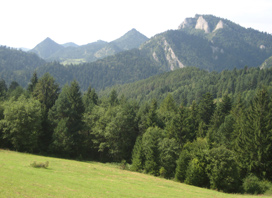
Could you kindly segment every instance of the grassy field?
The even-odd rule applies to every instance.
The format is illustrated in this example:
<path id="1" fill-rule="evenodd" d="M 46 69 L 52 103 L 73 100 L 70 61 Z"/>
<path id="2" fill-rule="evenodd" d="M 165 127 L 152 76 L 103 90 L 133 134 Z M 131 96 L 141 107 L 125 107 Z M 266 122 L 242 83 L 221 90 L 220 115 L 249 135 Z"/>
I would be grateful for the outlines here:
<path id="1" fill-rule="evenodd" d="M 141 197 L 145 198 L 152 197 L 160 197 L 167 198 L 180 197 L 223 198 L 228 197 L 232 198 L 237 197 L 245 198 L 255 196 L 226 194 L 211 190 L 199 188 L 143 174 L 122 170 L 115 165 L 92 162 L 81 162 L 70 160 L 59 159 L 20 153 L 4 150 L 0 150 L 0 197 L 77 197 Z M 34 168 L 29 165 L 34 161 L 39 162 L 44 162 L 49 161 L 49 166 L 47 169 L 41 168 Z"/>

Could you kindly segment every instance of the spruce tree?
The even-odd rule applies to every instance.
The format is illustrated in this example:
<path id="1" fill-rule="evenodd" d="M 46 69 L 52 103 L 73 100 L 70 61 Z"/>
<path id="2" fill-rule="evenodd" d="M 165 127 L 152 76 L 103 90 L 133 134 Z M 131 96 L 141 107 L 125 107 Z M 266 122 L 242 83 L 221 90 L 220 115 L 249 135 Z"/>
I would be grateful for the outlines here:
<path id="1" fill-rule="evenodd" d="M 252 143 L 247 146 L 251 148 L 249 151 L 251 151 L 250 159 L 249 170 L 257 175 L 257 176 L 267 178 L 271 178 L 272 168 L 272 142 L 271 144 L 272 136 L 272 121 L 271 100 L 266 89 L 264 88 L 257 93 L 250 106 L 248 117 L 249 124 L 248 125 L 250 130 L 252 134 Z"/>
<path id="2" fill-rule="evenodd" d="M 27 90 L 31 93 L 34 91 L 35 87 L 38 82 L 37 72 L 35 70 L 34 72 L 31 79 L 30 78 L 30 83 L 28 85 Z"/>
<path id="3" fill-rule="evenodd" d="M 79 85 L 76 81 L 72 81 L 70 88 L 68 85 L 64 86 L 62 91 L 54 106 L 50 111 L 50 120 L 54 122 L 56 127 L 55 127 L 53 135 L 53 142 L 52 149 L 62 155 L 68 154 L 70 156 L 74 157 L 78 156 L 81 152 L 82 138 L 81 132 L 83 128 L 83 122 L 82 118 L 84 111 L 84 107 L 81 94 Z"/>

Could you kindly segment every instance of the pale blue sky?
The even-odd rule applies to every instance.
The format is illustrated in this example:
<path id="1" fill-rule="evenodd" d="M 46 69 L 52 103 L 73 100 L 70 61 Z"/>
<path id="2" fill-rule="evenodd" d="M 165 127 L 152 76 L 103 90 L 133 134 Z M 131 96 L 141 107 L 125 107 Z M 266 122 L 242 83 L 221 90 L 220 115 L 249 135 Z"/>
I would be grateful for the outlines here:
<path id="1" fill-rule="evenodd" d="M 195 14 L 209 14 L 228 19 L 242 26 L 251 28 L 270 33 L 272 33 L 272 0 L 226 0 L 222 1 L 218 0 L 169 0 L 165 1 L 151 0 L 94 0 L 4 0 L 0 0 L 0 23 L 1 27 L 0 34 L 0 45 L 5 45 L 13 47 L 23 47 L 32 48 L 47 37 L 49 37 L 59 43 L 74 42 L 80 45 L 90 43 L 98 40 L 111 41 L 121 36 L 131 29 L 135 28 L 146 36 L 151 37 L 158 33 L 164 32 L 169 29 L 176 29 L 183 20 L 187 17 L 194 17 Z"/>

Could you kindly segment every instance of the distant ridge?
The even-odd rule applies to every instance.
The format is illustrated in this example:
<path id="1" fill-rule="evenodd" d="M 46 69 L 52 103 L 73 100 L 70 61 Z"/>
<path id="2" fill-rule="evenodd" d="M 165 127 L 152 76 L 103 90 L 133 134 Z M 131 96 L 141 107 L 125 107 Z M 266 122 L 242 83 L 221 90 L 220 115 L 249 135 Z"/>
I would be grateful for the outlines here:
<path id="1" fill-rule="evenodd" d="M 42 58 L 45 59 L 49 58 L 52 55 L 56 52 L 63 48 L 65 48 L 61 45 L 60 45 L 48 37 L 47 38 L 37 45 L 31 50 L 28 52 L 32 52 L 35 53 Z"/>
<path id="2" fill-rule="evenodd" d="M 129 50 L 135 48 L 139 48 L 141 44 L 147 41 L 148 39 L 147 37 L 139 32 L 135 29 L 134 28 L 121 37 L 111 42 L 117 45 L 120 48 L 124 50 Z"/>
<path id="3" fill-rule="evenodd" d="M 132 29 L 125 34 L 119 38 L 109 43 L 104 41 L 99 40 L 99 41 L 80 46 L 72 42 L 66 43 L 61 45 L 49 38 L 47 38 L 36 46 L 34 49 L 29 51 L 35 53 L 42 58 L 48 61 L 53 61 L 55 60 L 66 64 L 73 63 L 77 63 L 92 62 L 110 55 L 113 55 L 122 51 L 129 50 L 135 48 L 139 48 L 139 46 L 149 39 L 146 36 L 142 34 L 135 29 Z"/>
<path id="4" fill-rule="evenodd" d="M 80 46 L 72 42 L 67 42 L 69 43 L 62 44 L 62 46 L 67 47 L 76 47 Z"/>

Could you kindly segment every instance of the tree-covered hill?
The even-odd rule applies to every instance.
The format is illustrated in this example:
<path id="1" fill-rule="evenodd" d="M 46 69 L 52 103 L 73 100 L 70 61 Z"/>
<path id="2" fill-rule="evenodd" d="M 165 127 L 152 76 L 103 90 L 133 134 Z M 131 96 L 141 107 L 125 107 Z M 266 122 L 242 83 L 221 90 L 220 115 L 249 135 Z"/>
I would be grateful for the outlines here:
<path id="1" fill-rule="evenodd" d="M 115 89 L 119 95 L 123 95 L 128 98 L 135 99 L 143 102 L 151 100 L 152 98 L 156 98 L 160 103 L 170 92 L 175 100 L 178 104 L 190 105 L 194 99 L 197 101 L 207 92 L 211 92 L 213 98 L 220 98 L 225 94 L 229 94 L 235 96 L 240 93 L 244 97 L 250 99 L 254 94 L 255 89 L 264 86 L 268 86 L 272 84 L 272 69 L 250 68 L 246 67 L 242 69 L 235 69 L 231 71 L 215 72 L 210 72 L 193 67 L 185 68 L 165 73 L 154 76 L 147 79 L 128 84 L 121 85 L 117 85 L 100 92 L 101 95 L 109 95 L 112 89 Z"/>
<path id="2" fill-rule="evenodd" d="M 23 51 L 6 47 L 4 46 L 0 46 L 0 79 L 4 79 L 8 85 L 9 84 L 14 80 L 18 82 L 23 86 L 26 86 L 28 82 L 32 72 L 37 68 L 45 64 L 45 61 L 37 56 L 36 54 L 27 53 Z"/>
<path id="3" fill-rule="evenodd" d="M 47 72 L 51 74 L 62 87 L 66 82 L 71 82 L 72 79 L 76 79 L 79 83 L 83 91 L 86 91 L 90 85 L 97 90 L 112 86 L 116 84 L 121 84 L 133 82 L 150 77 L 159 73 L 164 72 L 157 65 L 138 49 L 133 50 L 125 51 L 115 55 L 111 56 L 105 58 L 94 62 L 77 65 L 72 65 L 64 66 L 56 62 L 49 63 L 44 66 L 37 69 L 38 76 L 40 76 Z"/>
<path id="4" fill-rule="evenodd" d="M 43 65 L 44 63 L 45 65 L 45 61 L 37 56 L 37 55 L 24 52 L 24 51 L 11 48 L 4 46 L 0 46 L 0 67 L 2 71 L 4 70 L 8 70 L 12 71 L 16 70 L 33 69 L 34 69 Z"/>

